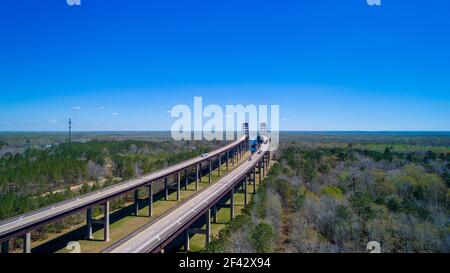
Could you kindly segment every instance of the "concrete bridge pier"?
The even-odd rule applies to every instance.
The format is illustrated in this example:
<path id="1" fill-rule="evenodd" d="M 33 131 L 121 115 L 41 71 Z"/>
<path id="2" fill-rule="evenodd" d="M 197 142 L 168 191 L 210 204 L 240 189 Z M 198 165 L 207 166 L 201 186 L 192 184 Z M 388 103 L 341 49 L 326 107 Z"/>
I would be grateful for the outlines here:
<path id="1" fill-rule="evenodd" d="M 258 162 L 257 166 L 258 164 L 258 171 L 259 179 L 259 183 L 261 183 L 262 179 L 261 164 L 261 162 Z"/>
<path id="2" fill-rule="evenodd" d="M 230 191 L 230 221 L 234 219 L 235 214 L 234 213 L 234 189 L 233 187 Z"/>
<path id="3" fill-rule="evenodd" d="M 253 194 L 256 194 L 256 168 L 254 168 L 253 171 L 253 180 L 252 178 L 253 186 Z"/>
<path id="4" fill-rule="evenodd" d="M 28 232 L 24 235 L 23 236 L 23 253 L 31 253 L 31 234 L 32 233 Z"/>
<path id="5" fill-rule="evenodd" d="M 247 198 L 248 190 L 247 176 L 245 176 L 244 179 L 243 183 L 244 191 L 244 205 L 246 206 L 248 202 Z"/>
<path id="6" fill-rule="evenodd" d="M 139 191 L 137 188 L 134 192 L 134 212 L 135 216 L 138 216 L 139 212 Z"/>
<path id="7" fill-rule="evenodd" d="M 164 179 L 164 184 L 165 196 L 165 200 L 168 201 L 169 192 L 168 185 L 168 179 L 166 176 Z"/>
<path id="8" fill-rule="evenodd" d="M 196 182 L 195 187 L 197 192 L 199 188 L 199 179 L 200 179 L 199 175 L 200 167 L 198 163 L 196 166 Z"/>
<path id="9" fill-rule="evenodd" d="M 107 201 L 103 204 L 103 208 L 104 216 L 102 220 L 98 220 L 93 218 L 93 208 L 91 207 L 87 209 L 87 214 L 86 212 L 87 220 L 86 218 L 87 224 L 87 236 L 86 236 L 88 240 L 92 240 L 93 238 L 93 228 L 92 228 L 94 224 L 98 225 L 102 225 L 104 229 L 104 241 L 108 242 L 109 240 L 110 242 L 110 217 L 109 213 L 110 209 L 110 205 L 109 201 Z"/>
<path id="10" fill-rule="evenodd" d="M 266 175 L 266 168 L 265 159 L 264 156 L 261 162 L 262 164 L 263 177 L 267 176 Z"/>
<path id="11" fill-rule="evenodd" d="M 92 207 L 91 207 L 87 209 L 86 213 L 87 231 L 87 236 L 86 236 L 88 240 L 92 240 L 93 238 L 93 232 L 92 225 L 93 221 L 92 217 L 93 211 Z"/>
<path id="12" fill-rule="evenodd" d="M 209 183 L 211 183 L 212 179 L 212 175 L 211 177 L 212 173 L 212 159 L 209 159 L 209 175 L 208 173 L 209 179 Z"/>
<path id="13" fill-rule="evenodd" d="M 213 223 L 217 223 L 217 214 L 218 212 L 217 205 L 214 205 L 212 214 L 213 216 Z"/>
<path id="14" fill-rule="evenodd" d="M 181 172 L 178 172 L 177 181 L 177 202 L 180 202 L 181 200 L 181 194 L 180 196 L 181 188 Z"/>
<path id="15" fill-rule="evenodd" d="M 199 229 L 186 229 L 185 234 L 185 238 L 184 251 L 189 253 L 190 249 L 190 245 L 189 243 L 191 234 L 204 234 L 205 236 L 205 247 L 210 243 L 211 237 L 211 209 L 208 209 L 206 213 L 205 214 L 205 230 Z"/>
<path id="16" fill-rule="evenodd" d="M 103 221 L 104 229 L 104 241 L 109 242 L 110 240 L 110 203 L 108 200 L 104 205 L 104 217 Z"/>
<path id="17" fill-rule="evenodd" d="M 222 157 L 219 153 L 218 160 L 218 165 L 219 163 L 218 170 L 218 175 L 220 178 L 221 174 L 222 159 Z"/>
<path id="18" fill-rule="evenodd" d="M 232 151 L 231 161 L 232 165 L 233 167 L 235 163 L 235 150 L 234 149 L 230 150 Z"/>
<path id="19" fill-rule="evenodd" d="M 185 237 L 184 250 L 185 252 L 189 252 L 190 250 L 190 234 L 191 234 L 189 229 L 186 229 L 185 233 Z"/>
<path id="20" fill-rule="evenodd" d="M 188 176 L 188 169 L 186 169 L 184 174 L 185 176 L 185 182 L 184 189 L 187 190 L 188 188 L 189 179 Z"/>
<path id="21" fill-rule="evenodd" d="M 150 182 L 148 185 L 148 200 L 149 206 L 148 210 L 149 208 L 148 216 L 151 217 L 153 216 L 153 183 Z"/>
<path id="22" fill-rule="evenodd" d="M 208 209 L 205 216 L 206 220 L 206 231 L 205 246 L 206 246 L 210 243 L 211 239 L 211 209 Z"/>

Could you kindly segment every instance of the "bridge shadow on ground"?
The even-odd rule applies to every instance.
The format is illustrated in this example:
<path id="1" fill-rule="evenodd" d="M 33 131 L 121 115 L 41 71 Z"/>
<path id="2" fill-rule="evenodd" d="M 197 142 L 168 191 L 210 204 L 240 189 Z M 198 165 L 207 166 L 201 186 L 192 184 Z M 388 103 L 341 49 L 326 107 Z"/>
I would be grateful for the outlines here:
<path id="1" fill-rule="evenodd" d="M 84 225 L 80 227 L 56 237 L 40 245 L 33 248 L 31 253 L 52 253 L 57 252 L 65 248 L 69 242 L 74 241 L 87 240 L 87 227 L 88 226 Z M 133 216 L 135 211 L 134 203 L 129 205 L 114 212 L 110 214 L 110 226 L 128 216 Z M 153 198 L 154 202 L 160 201 L 165 199 L 165 192 L 160 192 L 155 194 Z M 140 199 L 138 203 L 139 204 L 139 208 L 143 208 L 149 205 L 148 199 Z M 104 228 L 100 225 L 92 225 L 93 233 L 103 229 Z M 100 239 L 92 239 L 89 241 L 95 241 L 100 242 L 104 240 Z M 134 217 L 145 217 L 151 219 L 146 215 L 139 214 L 141 215 Z M 139 227 L 136 227 L 137 230 Z M 154 219 L 155 217 L 151 218 Z"/>

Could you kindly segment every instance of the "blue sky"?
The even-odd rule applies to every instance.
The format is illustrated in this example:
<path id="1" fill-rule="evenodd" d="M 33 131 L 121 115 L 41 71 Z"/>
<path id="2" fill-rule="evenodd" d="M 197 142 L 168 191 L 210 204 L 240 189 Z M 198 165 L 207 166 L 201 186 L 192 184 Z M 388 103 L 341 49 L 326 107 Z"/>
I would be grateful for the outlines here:
<path id="1" fill-rule="evenodd" d="M 81 0 L 81 7 L 68 6 L 65 0 L 4 0 L 0 9 L 0 131 L 35 130 L 66 130 L 68 117 L 73 118 L 74 130 L 169 130 L 173 120 L 167 111 L 178 103 L 192 105 L 194 96 L 203 96 L 205 104 L 280 104 L 281 130 L 450 130 L 450 0 L 382 0 L 381 8 L 368 6 L 365 0 L 279 0 L 275 1 L 229 0 L 200 1 L 196 0 Z"/>

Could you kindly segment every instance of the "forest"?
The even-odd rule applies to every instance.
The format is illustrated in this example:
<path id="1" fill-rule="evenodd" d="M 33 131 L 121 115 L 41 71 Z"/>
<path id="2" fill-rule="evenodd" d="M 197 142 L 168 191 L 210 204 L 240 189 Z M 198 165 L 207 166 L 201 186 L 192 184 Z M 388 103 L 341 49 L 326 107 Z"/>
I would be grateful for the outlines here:
<path id="1" fill-rule="evenodd" d="M 441 252 L 450 253 L 450 146 L 440 146 L 449 139 L 425 137 L 422 143 L 409 143 L 410 139 L 401 140 L 388 137 L 382 140 L 376 136 L 373 141 L 354 141 L 360 136 L 320 136 L 311 141 L 307 140 L 310 136 L 290 134 L 282 140 L 282 146 L 274 155 L 275 162 L 253 202 L 228 227 L 221 231 L 205 252 L 215 252 L 246 253 L 250 252 L 313 253 L 368 253 L 367 244 L 372 241 L 380 242 L 382 252 L 391 253 Z M 428 145 L 433 146 L 432 150 L 423 150 Z"/>
<path id="2" fill-rule="evenodd" d="M 0 157 L 0 220 L 8 218 L 85 193 L 128 179 L 136 177 L 197 156 L 223 144 L 219 142 L 175 142 L 166 138 L 163 140 L 134 140 L 130 139 L 108 140 L 93 140 L 85 142 L 60 143 L 56 145 L 46 145 L 42 147 L 32 146 L 20 149 L 24 152 L 6 153 Z"/>

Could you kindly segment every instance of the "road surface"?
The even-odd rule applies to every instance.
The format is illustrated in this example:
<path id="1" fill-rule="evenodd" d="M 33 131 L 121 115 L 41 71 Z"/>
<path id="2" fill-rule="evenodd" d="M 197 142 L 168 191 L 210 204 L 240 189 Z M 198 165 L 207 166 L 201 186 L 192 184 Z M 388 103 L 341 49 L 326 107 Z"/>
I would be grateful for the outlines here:
<path id="1" fill-rule="evenodd" d="M 221 148 L 209 153 L 206 157 L 199 157 L 189 160 L 183 162 L 167 168 L 144 176 L 138 179 L 128 180 L 107 188 L 82 196 L 31 212 L 0 222 L 0 242 L 17 235 L 21 235 L 41 225 L 61 217 L 64 217 L 81 210 L 108 200 L 139 187 L 144 186 L 149 182 L 158 180 L 178 172 L 195 165 L 201 162 L 206 161 L 219 155 L 236 146 L 245 140 L 245 135 L 237 140 Z"/>
<path id="2" fill-rule="evenodd" d="M 252 160 L 243 163 L 230 173 L 222 178 L 217 182 L 209 186 L 197 195 L 186 201 L 175 209 L 170 211 L 159 219 L 145 227 L 130 237 L 120 241 L 111 247 L 107 248 L 104 252 L 111 253 L 143 253 L 152 251 L 168 238 L 169 238 L 181 228 L 190 222 L 192 218 L 198 215 L 198 213 L 212 206 L 214 201 L 225 193 L 230 191 L 233 185 L 239 181 L 254 168 L 256 163 L 261 159 L 268 150 L 270 144 L 261 144 L 262 153 L 254 155 Z"/>

